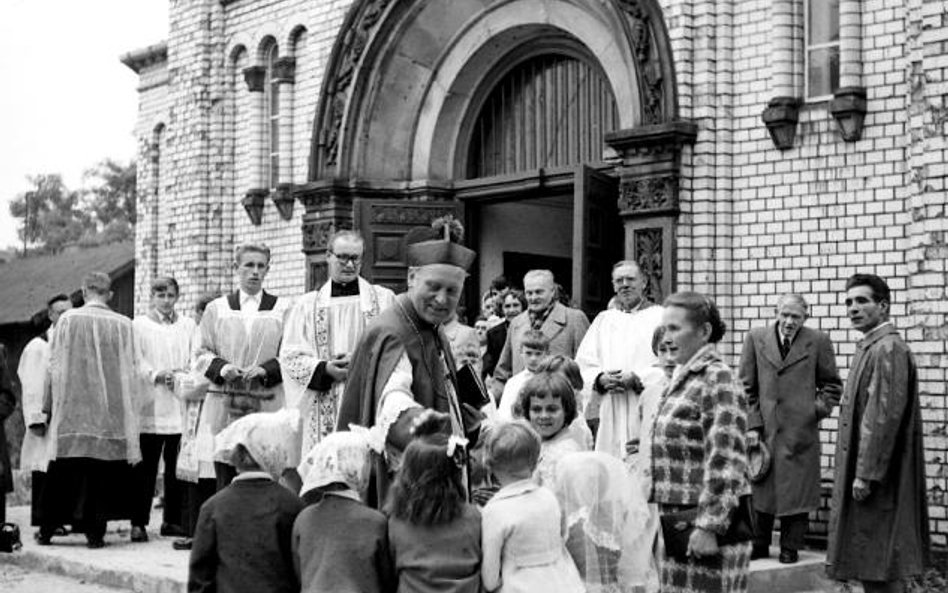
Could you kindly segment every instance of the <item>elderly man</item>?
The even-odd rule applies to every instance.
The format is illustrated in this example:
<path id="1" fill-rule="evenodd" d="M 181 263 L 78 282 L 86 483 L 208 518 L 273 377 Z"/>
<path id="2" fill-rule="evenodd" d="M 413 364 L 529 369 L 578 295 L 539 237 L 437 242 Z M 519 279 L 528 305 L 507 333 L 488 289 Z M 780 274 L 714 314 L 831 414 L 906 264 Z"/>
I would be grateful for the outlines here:
<path id="1" fill-rule="evenodd" d="M 288 407 L 298 406 L 301 412 L 302 430 L 301 456 L 305 454 L 327 434 L 334 431 L 338 415 L 339 401 L 344 390 L 351 355 L 366 325 L 394 303 L 394 293 L 388 288 L 371 284 L 360 277 L 364 247 L 363 237 L 355 231 L 345 230 L 334 234 L 329 242 L 327 257 L 329 280 L 319 290 L 306 293 L 296 303 L 287 317 L 280 357 L 286 379 L 284 386 Z"/>
<path id="2" fill-rule="evenodd" d="M 928 563 L 930 543 L 925 478 L 925 465 L 917 371 L 912 352 L 889 320 L 891 297 L 889 287 L 881 277 L 869 274 L 856 274 L 847 280 L 845 304 L 852 326 L 864 335 L 857 345 L 842 399 L 835 459 L 835 473 L 827 555 L 828 577 L 838 580 L 860 580 L 866 593 L 901 592 L 906 579 L 922 574 Z"/>
<path id="3" fill-rule="evenodd" d="M 582 372 L 587 396 L 586 417 L 592 427 L 596 427 L 598 414 L 598 428 L 595 449 L 623 459 L 627 453 L 627 447 L 635 449 L 640 438 L 639 396 L 646 385 L 660 380 L 663 372 L 656 366 L 657 358 L 652 349 L 652 339 L 656 328 L 661 325 L 663 308 L 644 298 L 644 278 L 636 261 L 624 260 L 613 265 L 612 276 L 616 307 L 599 313 L 583 339 L 576 354 L 576 360 Z"/>
<path id="4" fill-rule="evenodd" d="M 31 471 L 31 525 L 39 527 L 41 514 L 40 509 L 42 493 L 44 488 L 50 453 L 48 449 L 49 441 L 47 430 L 48 419 L 43 409 L 45 395 L 48 385 L 49 360 L 50 354 L 49 336 L 55 327 L 62 313 L 72 308 L 71 300 L 66 294 L 58 294 L 47 301 L 47 316 L 51 325 L 50 329 L 30 341 L 22 352 L 17 371 L 22 389 L 22 402 L 24 419 L 27 429 L 24 435 L 21 451 L 20 465 L 21 469 Z"/>
<path id="5" fill-rule="evenodd" d="M 754 544 L 752 558 L 764 558 L 768 556 L 775 515 L 779 517 L 781 528 L 779 562 L 794 564 L 803 545 L 808 522 L 808 513 L 818 508 L 820 501 L 820 455 L 819 422 L 830 415 L 841 394 L 842 383 L 836 368 L 834 350 L 827 334 L 803 326 L 809 314 L 805 298 L 796 294 L 785 294 L 777 303 L 775 324 L 749 330 L 744 343 L 740 363 L 740 376 L 748 395 L 748 439 L 750 447 L 762 440 L 772 453 L 772 467 L 762 481 L 754 484 L 753 502 L 758 514 L 758 537 Z"/>
<path id="6" fill-rule="evenodd" d="M 408 292 L 396 297 L 395 303 L 368 327 L 355 351 L 341 407 L 338 428 L 346 431 L 352 423 L 373 428 L 378 440 L 376 448 L 384 447 L 385 455 L 375 456 L 374 487 L 370 487 L 369 503 L 377 507 L 384 502 L 388 487 L 403 451 L 411 439 L 411 423 L 420 415 L 431 410 L 450 415 L 452 431 L 458 437 L 477 432 L 480 416 L 459 402 L 457 391 L 457 379 L 451 349 L 442 327 L 455 313 L 469 267 L 476 253 L 458 244 L 460 233 L 456 228 L 451 230 L 448 241 L 443 227 L 450 222 L 439 218 L 432 228 L 415 228 L 406 235 L 408 274 Z"/>
<path id="7" fill-rule="evenodd" d="M 494 372 L 494 381 L 492 387 L 496 400 L 502 395 L 504 385 L 511 376 L 523 370 L 525 365 L 521 353 L 521 341 L 525 332 L 530 329 L 540 330 L 550 341 L 550 355 L 560 354 L 573 358 L 589 326 L 588 318 L 582 311 L 565 306 L 557 301 L 554 275 L 548 270 L 531 270 L 524 277 L 524 292 L 527 303 L 527 310 L 516 317 L 510 323 L 506 339 Z"/>
<path id="8" fill-rule="evenodd" d="M 239 279 L 239 290 L 214 300 L 207 306 L 200 324 L 200 343 L 195 356 L 196 370 L 201 373 L 213 384 L 206 397 L 202 420 L 207 419 L 211 433 L 215 435 L 237 418 L 252 412 L 279 410 L 284 404 L 281 369 L 278 357 L 289 302 L 263 290 L 263 283 L 269 270 L 270 250 L 263 244 L 243 244 L 236 249 L 234 267 Z M 229 484 L 236 472 L 232 466 L 220 460 L 214 460 L 218 491 Z M 207 451 L 203 451 L 201 461 L 208 462 Z"/>
<path id="9" fill-rule="evenodd" d="M 109 275 L 95 271 L 83 278 L 82 289 L 85 306 L 62 313 L 51 340 L 50 365 L 50 388 L 43 408 L 49 415 L 49 435 L 52 460 L 48 468 L 46 484 L 42 494 L 39 543 L 48 544 L 55 528 L 66 523 L 84 530 L 89 548 L 103 547 L 107 520 L 131 518 L 135 486 L 131 466 L 141 460 L 137 409 L 132 321 L 106 306 L 112 295 Z"/>

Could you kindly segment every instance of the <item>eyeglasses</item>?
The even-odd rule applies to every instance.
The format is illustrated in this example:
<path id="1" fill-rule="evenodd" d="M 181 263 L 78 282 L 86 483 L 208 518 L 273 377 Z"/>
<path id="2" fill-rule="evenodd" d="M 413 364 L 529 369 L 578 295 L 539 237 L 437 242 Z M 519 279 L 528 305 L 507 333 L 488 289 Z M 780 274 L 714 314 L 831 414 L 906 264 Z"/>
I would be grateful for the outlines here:
<path id="1" fill-rule="evenodd" d="M 338 254 L 334 252 L 330 251 L 329 254 L 333 256 L 341 262 L 345 264 L 358 265 L 362 260 L 362 255 L 342 254 Z"/>

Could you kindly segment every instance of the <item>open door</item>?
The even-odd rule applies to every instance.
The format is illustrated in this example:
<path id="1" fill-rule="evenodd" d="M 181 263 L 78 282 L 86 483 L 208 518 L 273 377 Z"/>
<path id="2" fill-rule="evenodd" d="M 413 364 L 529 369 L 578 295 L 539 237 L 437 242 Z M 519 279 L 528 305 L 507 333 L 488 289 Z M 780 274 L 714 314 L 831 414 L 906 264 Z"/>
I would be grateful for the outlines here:
<path id="1" fill-rule="evenodd" d="M 613 264 L 623 258 L 624 232 L 617 208 L 618 180 L 585 165 L 577 167 L 574 182 L 572 300 L 592 319 L 599 312 L 605 309 L 613 293 L 611 281 L 611 271 Z"/>
<path id="2" fill-rule="evenodd" d="M 356 198 L 354 206 L 355 226 L 365 237 L 365 251 L 362 274 L 372 282 L 384 285 L 399 293 L 406 290 L 407 271 L 403 239 L 408 230 L 416 226 L 429 225 L 433 219 L 450 214 L 459 220 L 464 221 L 463 203 L 459 201 L 408 201 L 395 198 L 385 199 L 368 199 Z"/>

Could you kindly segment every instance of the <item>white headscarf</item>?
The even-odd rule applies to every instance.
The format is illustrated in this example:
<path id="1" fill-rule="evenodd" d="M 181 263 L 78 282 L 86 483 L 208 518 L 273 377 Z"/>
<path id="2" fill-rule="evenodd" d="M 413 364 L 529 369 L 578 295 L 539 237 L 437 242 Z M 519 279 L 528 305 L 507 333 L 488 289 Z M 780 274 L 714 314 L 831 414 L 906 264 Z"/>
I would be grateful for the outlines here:
<path id="1" fill-rule="evenodd" d="M 368 481 L 368 469 L 367 458 L 370 448 L 364 429 L 360 431 L 355 430 L 334 432 L 326 436 L 305 456 L 298 469 L 299 473 L 303 478 L 302 495 L 311 490 L 334 483 L 341 483 L 346 485 L 357 495 L 363 491 Z"/>
<path id="2" fill-rule="evenodd" d="M 238 419 L 218 434 L 215 439 L 215 459 L 229 463 L 237 444 L 245 447 L 258 465 L 275 479 L 279 479 L 284 470 L 292 466 L 293 448 L 298 447 L 299 411 L 295 409 L 283 409 L 275 412 L 265 412 L 249 414 Z"/>

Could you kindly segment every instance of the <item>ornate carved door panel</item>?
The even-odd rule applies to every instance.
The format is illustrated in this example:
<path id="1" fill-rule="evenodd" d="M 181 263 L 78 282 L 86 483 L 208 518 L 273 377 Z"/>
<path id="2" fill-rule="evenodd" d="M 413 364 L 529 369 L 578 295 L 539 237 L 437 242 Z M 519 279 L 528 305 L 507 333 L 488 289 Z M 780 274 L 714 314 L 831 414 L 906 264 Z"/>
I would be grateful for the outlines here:
<path id="1" fill-rule="evenodd" d="M 397 293 L 402 292 L 406 289 L 407 271 L 403 238 L 410 228 L 421 225 L 427 225 L 436 218 L 450 214 L 463 221 L 464 217 L 463 204 L 459 201 L 427 201 L 423 202 L 394 199 L 366 199 L 358 198 L 354 200 L 355 228 L 362 232 L 366 242 L 362 273 L 369 280 L 392 288 Z"/>
<path id="2" fill-rule="evenodd" d="M 613 293 L 611 283 L 611 266 L 623 257 L 623 229 L 616 205 L 618 193 L 618 180 L 585 165 L 577 168 L 574 184 L 572 300 L 591 317 L 605 309 Z"/>

